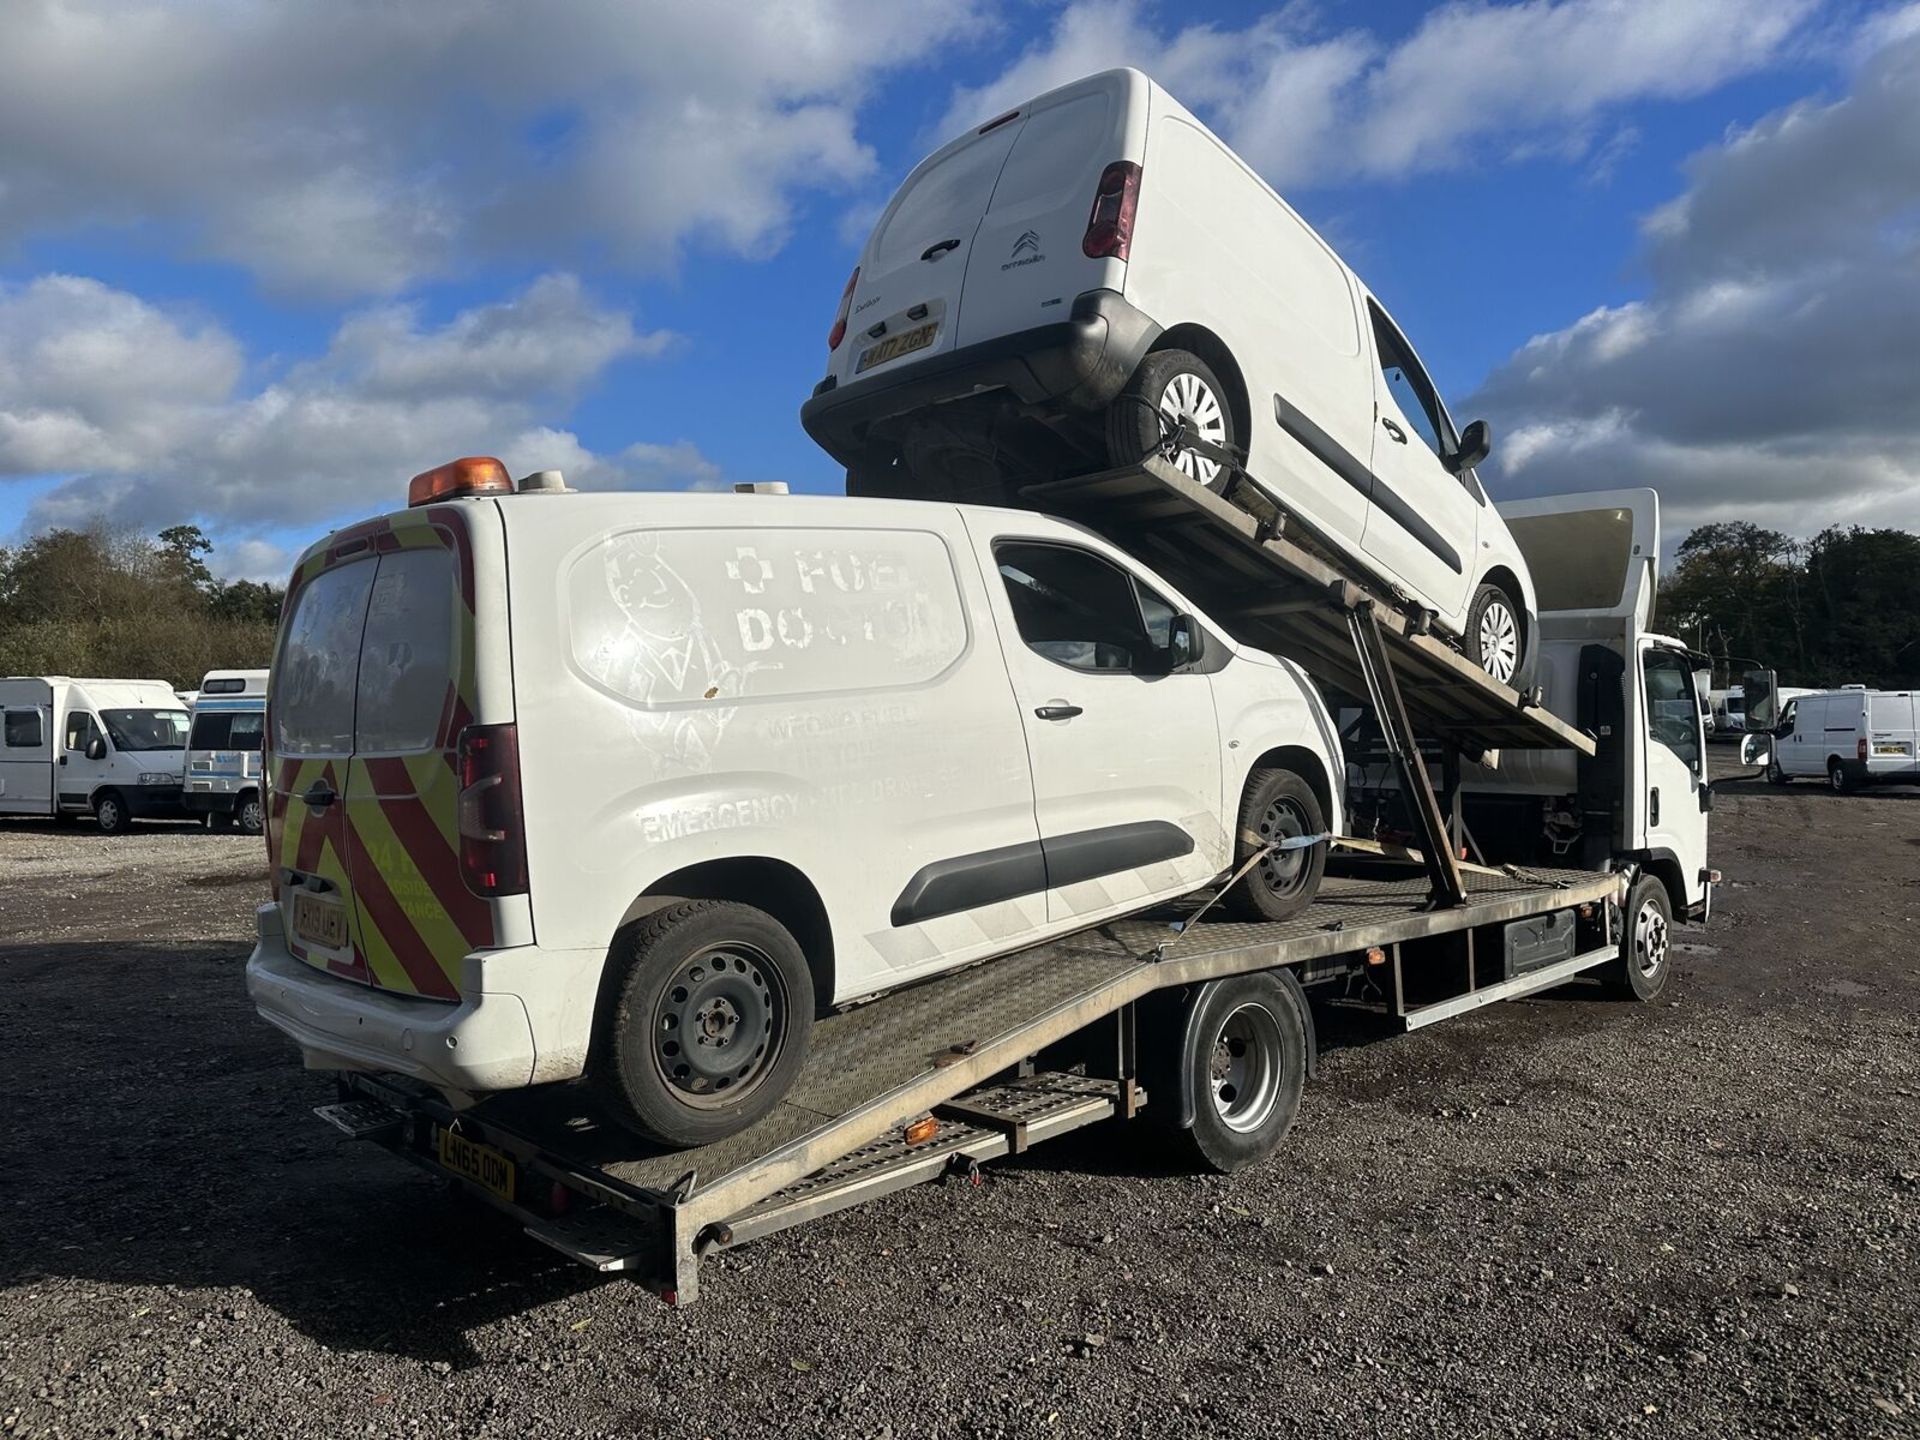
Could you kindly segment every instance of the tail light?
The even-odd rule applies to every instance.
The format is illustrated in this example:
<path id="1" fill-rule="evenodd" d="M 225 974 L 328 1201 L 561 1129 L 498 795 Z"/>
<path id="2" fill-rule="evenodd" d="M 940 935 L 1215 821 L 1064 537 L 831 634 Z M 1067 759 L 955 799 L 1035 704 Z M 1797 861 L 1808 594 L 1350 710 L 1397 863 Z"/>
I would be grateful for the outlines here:
<path id="1" fill-rule="evenodd" d="M 1869 743 L 1867 738 L 1862 737 L 1857 740 L 1857 760 L 1866 761 L 1869 757 Z"/>
<path id="2" fill-rule="evenodd" d="M 457 810 L 462 872 L 468 888 L 478 895 L 492 897 L 525 893 L 528 888 L 516 726 L 509 724 L 468 726 L 461 734 L 458 747 L 459 792 Z"/>
<path id="3" fill-rule="evenodd" d="M 1137 163 L 1121 161 L 1107 165 L 1100 179 L 1083 242 L 1083 253 L 1090 258 L 1127 259 L 1137 207 L 1142 171 Z"/>
<path id="4" fill-rule="evenodd" d="M 852 299 L 859 279 L 860 269 L 856 265 L 843 291 L 829 337 L 829 353 L 836 350 L 844 338 L 847 329 Z"/>

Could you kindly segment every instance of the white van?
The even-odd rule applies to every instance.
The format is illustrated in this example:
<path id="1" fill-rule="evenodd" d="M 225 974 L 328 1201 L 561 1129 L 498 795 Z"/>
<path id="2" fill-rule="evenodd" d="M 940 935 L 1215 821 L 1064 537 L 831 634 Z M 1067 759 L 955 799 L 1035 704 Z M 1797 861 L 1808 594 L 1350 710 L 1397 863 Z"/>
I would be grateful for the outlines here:
<path id="1" fill-rule="evenodd" d="M 188 715 L 166 681 L 39 676 L 0 678 L 0 814 L 66 818 L 90 812 L 103 833 L 120 833 L 136 818 L 184 818 L 182 783 Z"/>
<path id="2" fill-rule="evenodd" d="M 205 818 L 209 829 L 229 829 L 236 825 L 245 833 L 260 834 L 264 825 L 264 808 L 261 793 L 261 763 L 268 670 L 210 670 L 204 678 L 192 708 L 185 770 L 186 784 L 185 803 L 190 811 Z"/>
<path id="3" fill-rule="evenodd" d="M 260 911 L 248 987 L 262 1015 L 297 1040 L 310 1067 L 403 1072 L 458 1098 L 587 1075 L 628 1128 L 671 1144 L 702 1144 L 771 1110 L 802 1064 L 816 1008 L 841 1005 L 1203 887 L 1284 839 L 1227 898 L 1252 917 L 1284 918 L 1310 901 L 1341 818 L 1339 743 L 1319 696 L 1295 665 L 1236 645 L 1154 574 L 1086 530 L 1032 514 L 933 503 L 758 495 L 517 493 L 498 463 L 470 460 L 416 478 L 412 508 L 335 533 L 306 552 L 291 581 L 273 668 L 268 740 L 268 840 L 277 900 Z"/>
<path id="4" fill-rule="evenodd" d="M 1767 776 L 1774 784 L 1785 784 L 1797 777 L 1825 777 L 1832 790 L 1844 794 L 1868 784 L 1920 784 L 1920 749 L 1914 692 L 1876 691 L 1850 687 L 1842 690 L 1803 694 L 1785 701 L 1767 762 Z"/>
<path id="5" fill-rule="evenodd" d="M 878 221 L 843 294 L 829 339 L 829 370 L 801 411 L 807 432 L 849 469 L 849 493 L 994 499 L 1067 470 L 1133 463 L 1177 432 L 1246 454 L 1249 473 L 1321 543 L 1425 609 L 1494 677 L 1523 687 L 1530 673 L 1535 598 L 1524 561 L 1474 473 L 1490 445 L 1483 421 L 1458 430 L 1409 342 L 1357 276 L 1245 163 L 1145 74 L 1125 69 L 1100 73 L 1043 95 L 946 145 L 915 168 Z M 1173 444 L 1173 459 L 1190 479 L 1222 489 L 1229 474 L 1200 452 Z"/>

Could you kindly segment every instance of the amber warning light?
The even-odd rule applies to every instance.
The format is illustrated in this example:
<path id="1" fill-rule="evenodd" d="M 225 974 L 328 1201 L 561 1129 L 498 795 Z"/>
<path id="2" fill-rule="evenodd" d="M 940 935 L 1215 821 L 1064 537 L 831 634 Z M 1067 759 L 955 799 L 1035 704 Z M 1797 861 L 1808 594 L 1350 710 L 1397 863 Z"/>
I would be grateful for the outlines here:
<path id="1" fill-rule="evenodd" d="M 465 496 L 514 493 L 514 485 L 501 461 L 491 457 L 465 457 L 414 475 L 408 486 L 408 505 L 412 507 Z"/>

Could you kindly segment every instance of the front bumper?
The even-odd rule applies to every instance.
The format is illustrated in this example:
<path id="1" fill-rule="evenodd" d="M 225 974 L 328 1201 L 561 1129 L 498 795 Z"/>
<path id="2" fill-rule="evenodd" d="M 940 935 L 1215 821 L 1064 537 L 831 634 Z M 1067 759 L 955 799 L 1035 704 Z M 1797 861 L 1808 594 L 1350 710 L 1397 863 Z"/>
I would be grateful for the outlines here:
<path id="1" fill-rule="evenodd" d="M 445 1091 L 471 1094 L 576 1078 L 584 1071 L 604 952 L 554 951 L 531 946 L 468 954 L 462 972 L 461 1001 L 453 1003 L 387 992 L 323 973 L 290 953 L 278 907 L 269 903 L 256 912 L 257 943 L 246 965 L 247 991 L 261 1017 L 296 1041 L 307 1069 L 403 1074 Z"/>
<path id="2" fill-rule="evenodd" d="M 896 369 L 884 369 L 841 385 L 830 375 L 803 405 L 800 418 L 809 435 L 840 462 L 851 467 L 871 456 L 870 432 L 876 422 L 989 390 L 1004 390 L 1026 404 L 1058 402 L 1068 409 L 1095 410 L 1118 394 L 1162 329 L 1115 290 L 1101 289 L 1078 295 L 1066 320 L 989 339 Z"/>
<path id="3" fill-rule="evenodd" d="M 191 812 L 185 800 L 185 792 L 179 784 L 116 786 L 126 803 L 129 817 L 142 819 L 175 819 L 188 817 Z"/>

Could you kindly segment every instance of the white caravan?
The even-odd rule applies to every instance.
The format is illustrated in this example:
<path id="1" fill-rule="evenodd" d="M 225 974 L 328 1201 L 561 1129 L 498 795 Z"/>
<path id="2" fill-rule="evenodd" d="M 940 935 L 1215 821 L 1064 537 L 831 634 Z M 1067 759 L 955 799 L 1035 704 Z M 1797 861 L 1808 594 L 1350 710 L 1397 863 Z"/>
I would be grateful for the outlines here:
<path id="1" fill-rule="evenodd" d="M 0 814 L 64 818 L 91 812 L 102 832 L 121 833 L 135 818 L 178 818 L 185 815 L 182 786 L 188 714 L 166 681 L 45 676 L 0 678 L 0 722 L 5 728 L 0 750 Z"/>
<path id="2" fill-rule="evenodd" d="M 266 764 L 275 902 L 262 908 L 247 980 L 260 1014 L 297 1040 L 310 1067 L 402 1072 L 459 1098 L 587 1075 L 630 1129 L 678 1145 L 737 1131 L 772 1107 L 800 1069 L 816 1013 L 1199 889 L 1267 851 L 1227 899 L 1255 918 L 1284 918 L 1311 900 L 1341 815 L 1339 742 L 1316 690 L 1296 666 L 1236 644 L 1151 571 L 1082 528 L 1033 514 L 935 503 L 764 495 L 624 494 L 518 494 L 497 463 L 471 460 L 417 477 L 408 509 L 334 534 L 307 551 L 292 577 L 276 655 Z"/>
<path id="3" fill-rule="evenodd" d="M 1225 490 L 1231 472 L 1175 436 L 1245 453 L 1248 474 L 1330 550 L 1426 610 L 1495 678 L 1527 688 L 1535 595 L 1525 562 L 1474 473 L 1490 447 L 1484 421 L 1458 428 L 1408 340 L 1354 272 L 1260 177 L 1164 90 L 1137 70 L 1101 72 L 1036 98 L 946 145 L 914 169 L 878 221 L 843 294 L 829 339 L 829 370 L 801 411 L 807 432 L 849 469 L 848 492 L 994 500 L 1032 481 L 1134 461 L 1164 447 L 1189 478 Z"/>
<path id="4" fill-rule="evenodd" d="M 1859 686 L 1839 690 L 1797 694 L 1783 691 L 1780 722 L 1773 732 L 1766 768 L 1768 780 L 1783 785 L 1795 778 L 1822 777 L 1834 792 L 1845 793 L 1873 784 L 1920 784 L 1920 735 L 1914 691 L 1871 691 Z"/>
<path id="5" fill-rule="evenodd" d="M 1468 768 L 1468 826 L 1487 851 L 1505 858 L 1530 856 L 1540 864 L 1637 865 L 1648 883 L 1636 887 L 1627 922 L 1637 944 L 1656 935 L 1664 946 L 1667 922 L 1677 913 L 1703 919 L 1710 904 L 1712 873 L 1707 867 L 1708 812 L 1712 805 L 1695 656 L 1680 640 L 1648 632 L 1658 579 L 1659 515 L 1655 491 L 1635 489 L 1513 502 L 1501 508 L 1540 585 L 1540 684 L 1552 712 L 1598 737 L 1599 753 L 1589 761 L 1569 751 L 1502 751 L 1496 769 Z"/>
<path id="6" fill-rule="evenodd" d="M 268 670 L 210 670 L 204 678 L 192 708 L 185 771 L 185 804 L 192 813 L 204 817 L 210 829 L 227 829 L 236 825 L 248 834 L 261 834 L 265 818 L 260 777 Z"/>

